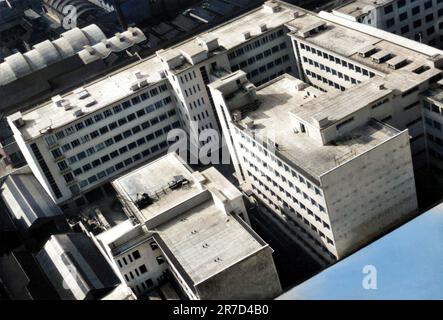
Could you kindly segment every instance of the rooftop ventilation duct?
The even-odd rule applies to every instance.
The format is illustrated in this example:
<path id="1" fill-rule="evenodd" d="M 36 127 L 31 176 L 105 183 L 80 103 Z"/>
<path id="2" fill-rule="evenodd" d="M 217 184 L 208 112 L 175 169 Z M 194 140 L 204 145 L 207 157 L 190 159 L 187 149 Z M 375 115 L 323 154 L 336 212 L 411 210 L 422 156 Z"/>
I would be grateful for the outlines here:
<path id="1" fill-rule="evenodd" d="M 246 40 L 251 38 L 251 33 L 248 31 L 247 31 L 243 33 L 244 39 Z"/>
<path id="2" fill-rule="evenodd" d="M 22 113 L 20 112 L 18 112 L 10 116 L 12 122 L 15 126 L 17 128 L 23 127 L 25 125 L 25 121 L 23 120 Z"/>
<path id="3" fill-rule="evenodd" d="M 261 32 L 266 32 L 268 30 L 267 25 L 268 24 L 261 24 L 260 23 L 259 28 Z"/>
<path id="4" fill-rule="evenodd" d="M 90 55 L 94 55 L 96 52 L 96 50 L 92 47 L 88 45 L 86 46 L 84 46 L 84 48 Z"/>
<path id="5" fill-rule="evenodd" d="M 83 115 L 84 113 L 82 109 L 76 109 L 73 113 L 73 114 L 75 117 L 79 117 Z"/>

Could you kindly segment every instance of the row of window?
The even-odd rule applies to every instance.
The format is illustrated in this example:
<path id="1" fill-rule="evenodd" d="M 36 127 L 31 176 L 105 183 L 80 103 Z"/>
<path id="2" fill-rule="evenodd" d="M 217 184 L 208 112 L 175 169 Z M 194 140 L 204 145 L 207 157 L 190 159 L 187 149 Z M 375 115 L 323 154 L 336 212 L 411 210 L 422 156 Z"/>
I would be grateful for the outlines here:
<path id="1" fill-rule="evenodd" d="M 281 194 L 285 194 L 287 198 L 298 205 L 300 209 L 307 210 L 308 214 L 314 216 L 312 210 L 310 210 L 309 206 L 315 207 L 317 209 L 321 211 L 319 212 L 325 213 L 325 208 L 316 202 L 313 198 L 309 197 L 306 193 L 302 191 L 292 182 L 286 180 L 283 176 L 279 176 L 283 182 L 288 184 L 291 189 L 296 191 L 296 193 L 303 197 L 303 201 L 300 200 L 293 196 L 284 188 L 280 185 L 274 180 L 252 163 L 247 160 L 246 157 L 243 157 L 244 162 L 257 172 L 259 172 L 263 178 L 265 178 L 270 185 L 272 184 L 275 189 L 280 191 Z M 269 189 L 267 185 L 265 185 L 265 189 L 270 192 L 273 196 L 277 197 L 280 202 L 284 202 L 286 204 L 274 191 Z M 322 221 L 325 227 L 329 229 L 329 225 L 327 223 Z M 259 180 L 260 185 L 264 184 Z M 275 173 L 277 171 L 271 171 Z"/>
<path id="2" fill-rule="evenodd" d="M 254 78 L 265 72 L 270 71 L 275 68 L 290 60 L 290 59 L 289 55 L 285 55 L 275 60 L 263 65 L 256 69 L 252 70 L 248 73 L 247 74 L 247 78 L 249 79 Z"/>
<path id="3" fill-rule="evenodd" d="M 135 154 L 134 156 L 130 157 L 123 161 L 80 182 L 79 186 L 75 185 L 70 188 L 73 193 L 79 192 L 79 188 L 84 188 L 88 185 L 96 182 L 115 172 L 133 164 L 133 163 L 158 152 L 162 151 L 168 147 L 172 142 L 169 143 L 165 140 L 144 150 L 140 153 Z M 135 148 L 143 145 L 148 138 L 144 138 L 140 138 L 137 142 L 133 142 L 128 145 L 116 150 L 111 153 L 93 161 L 73 171 L 77 175 L 83 174 L 92 169 L 104 164 L 112 158 L 115 158 L 121 156 L 131 148 Z M 68 184 L 74 180 L 73 174 L 69 173 L 63 176 Z M 150 136 L 149 139 L 153 139 L 153 136 Z"/>
<path id="4" fill-rule="evenodd" d="M 196 72 L 193 69 L 193 71 L 188 73 L 181 76 L 180 75 L 180 80 L 183 85 L 184 83 L 197 78 Z M 200 87 L 199 90 L 200 92 Z"/>
<path id="5" fill-rule="evenodd" d="M 144 122 L 140 125 L 137 125 L 130 129 L 118 134 L 113 137 L 106 140 L 77 154 L 68 158 L 69 165 L 73 165 L 73 164 L 86 158 L 112 145 L 130 137 L 150 127 L 158 124 L 166 120 L 171 117 L 175 116 L 176 112 L 174 108 L 168 112 L 160 115 Z M 177 120 L 173 125 L 164 127 L 163 130 L 170 130 L 171 126 L 175 128 L 180 125 Z M 160 136 L 164 133 L 159 133 L 163 129 L 158 129 L 155 133 L 155 137 Z M 63 163 L 64 161 L 58 163 Z M 63 170 L 62 168 L 59 169 Z"/>
<path id="6" fill-rule="evenodd" d="M 194 94 L 198 94 L 196 93 L 201 91 L 200 85 L 198 84 L 196 84 L 196 85 L 184 90 L 186 98 L 187 97 L 189 97 L 193 95 Z"/>
<path id="7" fill-rule="evenodd" d="M 376 75 L 372 72 L 355 64 L 351 63 L 332 55 L 322 51 L 314 48 L 302 43 L 300 43 L 300 47 L 305 50 L 314 54 L 317 54 L 318 56 L 340 65 L 365 76 L 366 76 L 372 77 Z M 309 64 L 313 64 L 315 63 L 311 60 L 312 62 Z M 326 70 L 326 68 L 324 65 L 324 69 Z"/>
<path id="8" fill-rule="evenodd" d="M 410 1 L 404 0 L 398 0 L 391 3 L 389 4 L 384 7 L 384 12 L 385 14 L 389 14 L 393 12 L 394 10 L 394 4 L 396 4 L 397 9 L 399 9 L 403 8 L 408 4 L 412 4 L 418 1 L 423 1 L 421 0 L 408 0 Z M 433 7 L 433 0 L 428 0 L 423 3 L 424 10 L 427 10 Z M 412 11 L 414 15 L 419 13 L 420 11 L 420 4 L 416 5 L 418 6 L 412 8 Z M 440 4 L 443 3 L 443 0 L 436 0 L 436 4 Z"/>
<path id="9" fill-rule="evenodd" d="M 163 107 L 172 102 L 173 101 L 168 97 L 153 104 L 148 106 L 148 107 L 141 109 L 134 113 L 129 114 L 129 115 L 102 127 L 78 139 L 75 139 L 69 143 L 65 144 L 60 148 L 56 148 L 50 151 L 55 159 L 59 159 L 64 153 L 101 136 L 117 128 L 146 115 Z M 164 113 L 157 117 L 154 117 L 150 120 L 141 125 L 143 129 L 156 124 L 176 114 L 175 110 L 170 110 L 168 113 Z M 100 150 L 105 147 L 101 142 L 96 148 Z M 70 165 L 72 161 L 76 162 L 76 156 L 70 158 Z M 80 156 L 79 161 L 87 155 L 83 155 L 83 157 Z M 87 149 L 94 150 L 94 147 Z M 78 156 L 85 153 L 81 152 Z"/>
<path id="10" fill-rule="evenodd" d="M 291 73 L 292 71 L 292 67 L 290 66 L 286 68 L 286 69 L 278 71 L 277 73 L 272 74 L 268 77 L 266 77 L 259 81 L 256 81 L 255 84 L 257 86 L 259 86 L 268 82 L 286 73 Z"/>
<path id="11" fill-rule="evenodd" d="M 427 138 L 430 142 L 431 141 L 439 146 L 443 147 L 443 140 L 440 138 L 429 133 L 427 133 Z"/>
<path id="12" fill-rule="evenodd" d="M 122 268 L 124 263 L 125 266 L 128 265 L 128 261 L 127 261 L 126 257 L 128 258 L 130 263 L 141 258 L 140 252 L 137 250 L 134 251 L 126 256 L 122 257 L 119 259 L 117 259 L 117 262 L 120 268 Z"/>
<path id="13" fill-rule="evenodd" d="M 305 71 L 307 75 L 317 79 L 317 80 L 321 81 L 326 84 L 327 84 L 331 87 L 333 87 L 339 90 L 344 91 L 347 89 L 345 87 L 334 82 L 333 81 L 323 77 L 322 76 L 307 69 Z"/>
<path id="14" fill-rule="evenodd" d="M 284 31 L 285 30 L 281 29 L 277 31 L 269 34 L 255 41 L 235 50 L 235 51 L 230 52 L 228 55 L 229 60 L 231 60 L 237 57 L 239 57 L 248 52 L 276 39 L 284 36 Z"/>
<path id="15" fill-rule="evenodd" d="M 261 53 L 257 55 L 246 60 L 242 61 L 237 64 L 231 66 L 232 71 L 234 72 L 240 69 L 243 69 L 249 65 L 253 65 L 257 62 L 261 61 L 263 59 L 272 55 L 274 55 L 280 51 L 281 50 L 283 50 L 287 48 L 287 44 L 286 42 L 282 42 L 281 44 L 275 46 L 270 49 L 268 49 Z"/>
<path id="16" fill-rule="evenodd" d="M 84 165 L 80 168 L 75 169 L 73 172 L 76 177 L 82 174 L 87 172 L 93 168 L 95 168 L 105 163 L 126 153 L 131 150 L 144 145 L 148 142 L 167 134 L 171 129 L 171 124 L 162 129 L 160 129 L 153 133 L 149 134 L 145 137 L 142 137 L 136 141 L 131 142 L 127 145 L 113 151 L 109 154 L 107 154 L 98 159 Z M 177 122 L 174 124 L 177 126 Z"/>
<path id="17" fill-rule="evenodd" d="M 285 173 L 289 173 L 301 183 L 305 185 L 309 189 L 313 191 L 317 196 L 322 196 L 321 190 L 317 187 L 302 175 L 298 173 L 293 169 L 288 166 L 288 165 L 284 163 L 274 155 L 268 151 L 265 147 L 258 143 L 243 132 L 239 128 L 235 128 L 236 133 L 241 136 L 242 140 L 246 141 L 252 148 L 251 149 L 255 149 L 259 151 L 263 155 L 278 165 L 278 167 L 284 171 Z M 246 149 L 241 143 L 239 147 L 243 147 L 246 151 Z M 255 155 L 255 152 L 251 152 L 251 153 Z"/>
<path id="18" fill-rule="evenodd" d="M 329 73 L 337 77 L 346 81 L 351 82 L 354 84 L 359 83 L 361 82 L 347 75 L 328 66 L 322 64 L 309 58 L 305 57 L 303 57 L 303 61 L 308 64 L 328 73 Z M 370 78 L 374 77 L 375 75 L 374 73 L 362 68 L 358 67 L 359 71 L 358 72 Z"/>
<path id="19" fill-rule="evenodd" d="M 253 185 L 253 189 L 258 193 L 260 198 L 265 200 L 278 211 L 282 215 L 289 220 L 288 222 L 297 227 L 302 232 L 312 241 L 317 245 L 321 247 L 324 252 L 328 251 L 324 244 L 319 241 L 313 237 L 311 233 L 306 230 L 306 228 L 310 229 L 317 234 L 325 241 L 330 245 L 333 246 L 334 242 L 321 231 L 307 220 L 307 219 L 302 217 L 302 215 L 289 206 L 282 207 L 275 203 L 264 193 Z M 286 210 L 288 210 L 293 214 L 297 216 L 298 221 L 294 219 L 288 214 Z M 299 223 L 300 221 L 303 225 Z"/>
<path id="20" fill-rule="evenodd" d="M 32 151 L 42 170 L 44 175 L 49 183 L 51 188 L 54 193 L 55 197 L 58 199 L 62 197 L 62 194 L 55 180 L 40 151 L 36 143 L 32 143 L 30 146 Z"/>
<path id="21" fill-rule="evenodd" d="M 435 104 L 425 100 L 424 99 L 423 104 L 424 109 L 431 111 L 438 114 L 443 114 L 442 108 L 441 108 Z"/>
<path id="22" fill-rule="evenodd" d="M 394 10 L 394 3 L 396 3 L 397 9 L 400 9 L 405 7 L 407 3 L 412 4 L 418 1 L 423 1 L 421 0 L 409 0 L 409 2 L 406 0 L 398 0 L 388 5 L 383 8 L 385 14 L 389 14 L 393 12 Z M 423 7 L 425 11 L 433 7 L 433 0 L 428 0 L 423 3 Z M 418 5 L 414 7 L 411 10 L 412 15 L 416 15 L 420 13 L 421 9 L 420 4 L 416 4 Z M 436 0 L 436 4 L 442 4 L 443 0 Z"/>
<path id="23" fill-rule="evenodd" d="M 443 130 L 442 129 L 442 124 L 439 122 L 431 119 L 427 117 L 425 117 L 425 121 L 427 125 L 428 126 L 432 128 L 434 128 L 439 131 Z"/>
<path id="24" fill-rule="evenodd" d="M 123 102 L 94 115 L 63 130 L 57 132 L 53 135 L 46 136 L 45 139 L 48 146 L 50 146 L 56 143 L 56 140 L 60 140 L 93 124 L 102 121 L 102 120 L 138 104 L 142 101 L 144 101 L 150 98 L 154 97 L 160 93 L 167 90 L 167 84 L 163 84 L 159 86 L 146 91 L 137 96 Z"/>

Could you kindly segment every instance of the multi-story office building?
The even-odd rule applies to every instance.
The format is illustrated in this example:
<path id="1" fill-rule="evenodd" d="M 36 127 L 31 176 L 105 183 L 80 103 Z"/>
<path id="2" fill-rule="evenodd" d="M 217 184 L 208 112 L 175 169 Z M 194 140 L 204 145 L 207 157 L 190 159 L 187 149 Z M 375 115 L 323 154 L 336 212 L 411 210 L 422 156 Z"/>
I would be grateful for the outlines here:
<path id="1" fill-rule="evenodd" d="M 442 162 L 443 158 L 443 134 L 442 130 L 443 122 L 443 82 L 440 81 L 423 94 L 423 103 L 424 133 L 426 140 L 426 145 L 429 164 L 435 171 L 441 173 L 436 177 L 440 178 L 443 171 L 443 166 Z"/>
<path id="2" fill-rule="evenodd" d="M 242 193 L 216 170 L 212 168 L 199 172 L 193 172 L 187 166 L 174 152 L 115 180 L 113 184 L 126 211 L 133 221 L 129 220 L 96 237 L 106 250 L 126 282 L 133 290 L 136 295 L 141 296 L 173 279 L 181 289 L 181 295 L 190 299 L 265 299 L 274 298 L 281 290 L 279 280 L 272 257 L 273 250 L 247 225 L 248 217 L 243 201 Z"/>
<path id="3" fill-rule="evenodd" d="M 57 97 L 30 111 L 10 116 L 9 122 L 24 156 L 38 179 L 59 205 L 75 199 L 81 205 L 84 195 L 133 167 L 165 151 L 168 146 L 167 135 L 172 128 L 183 128 L 187 133 L 193 146 L 200 147 L 208 140 L 199 141 L 201 131 L 208 130 L 214 136 L 222 119 L 217 118 L 212 97 L 207 85 L 234 71 L 243 70 L 251 84 L 262 85 L 287 72 L 323 91 L 341 96 L 340 103 L 354 97 L 359 91 L 352 91 L 356 87 L 378 92 L 373 96 L 365 95 L 365 106 L 358 104 L 365 110 L 371 110 L 371 116 L 393 125 L 400 130 L 409 129 L 415 169 L 427 164 L 421 107 L 421 95 L 440 78 L 443 61 L 443 52 L 408 39 L 324 12 L 317 14 L 277 1 L 269 1 L 262 7 L 189 40 L 159 52 L 155 55 L 75 90 L 61 97 Z M 190 148 L 195 156 L 198 148 Z"/>
<path id="4" fill-rule="evenodd" d="M 208 89 L 206 85 L 232 68 L 241 68 L 247 71 L 250 78 L 254 83 L 263 83 L 286 72 L 293 72 L 293 56 L 290 40 L 286 35 L 287 29 L 284 24 L 293 18 L 293 9 L 270 3 L 264 6 L 195 38 L 165 50 L 159 51 L 156 55 L 75 90 L 60 97 L 55 97 L 32 110 L 9 117 L 9 123 L 25 158 L 38 179 L 56 202 L 61 205 L 74 198 L 80 206 L 84 201 L 83 194 L 92 190 L 132 167 L 165 151 L 168 147 L 167 134 L 172 128 L 184 128 L 189 135 L 195 136 L 203 130 L 212 129 L 217 130 L 218 126 Z M 92 59 L 95 52 L 90 52 Z"/>
<path id="5" fill-rule="evenodd" d="M 370 108 L 364 108 L 368 101 L 373 99 L 384 100 L 385 89 L 374 86 L 372 90 L 363 84 L 349 90 L 354 95 L 343 97 L 341 93 L 326 94 L 288 75 L 280 78 L 256 90 L 241 70 L 233 74 L 214 82 L 210 85 L 220 118 L 237 176 L 245 189 L 250 190 L 270 211 L 273 218 L 283 222 L 285 227 L 293 232 L 295 237 L 319 262 L 328 262 L 342 258 L 385 232 L 390 228 L 403 222 L 417 212 L 417 202 L 408 130 L 401 131 L 372 118 Z"/>
<path id="6" fill-rule="evenodd" d="M 333 13 L 348 20 L 355 21 L 365 24 L 400 35 L 416 41 L 440 48 L 443 46 L 443 38 L 442 34 L 443 28 L 443 1 L 439 0 L 356 0 L 347 3 L 333 10 Z"/>

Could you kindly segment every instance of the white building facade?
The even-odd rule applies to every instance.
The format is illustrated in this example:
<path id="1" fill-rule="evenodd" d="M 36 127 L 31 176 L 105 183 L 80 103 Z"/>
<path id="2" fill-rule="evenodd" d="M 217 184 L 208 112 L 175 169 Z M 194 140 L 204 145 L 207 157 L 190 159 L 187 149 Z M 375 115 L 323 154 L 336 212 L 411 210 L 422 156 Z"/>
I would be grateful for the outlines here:
<path id="1" fill-rule="evenodd" d="M 280 78 L 256 91 L 241 71 L 210 84 L 219 115 L 223 120 L 222 128 L 226 137 L 237 176 L 245 190 L 251 190 L 257 199 L 270 211 L 272 216 L 284 225 L 318 262 L 326 264 L 346 256 L 392 227 L 411 217 L 416 213 L 417 205 L 413 168 L 407 130 L 400 131 L 368 117 L 363 109 L 352 105 L 333 121 L 335 101 L 320 91 L 288 76 Z M 279 100 L 276 95 L 288 92 L 291 87 L 294 91 L 293 97 Z M 325 118 L 311 123 L 310 111 L 314 114 L 324 114 Z M 325 99 L 330 99 L 332 107 L 327 109 Z"/>
<path id="2" fill-rule="evenodd" d="M 333 13 L 340 17 L 368 25 L 397 34 L 410 39 L 435 47 L 441 48 L 443 45 L 443 38 L 442 34 L 443 28 L 443 1 L 439 0 L 381 0 L 377 1 L 363 0 L 355 0 L 333 10 Z"/>
<path id="3" fill-rule="evenodd" d="M 344 94 L 339 102 L 352 98 L 355 86 L 363 89 L 366 105 L 361 105 L 365 119 L 372 117 L 402 130 L 407 129 L 411 137 L 411 147 L 415 168 L 426 166 L 428 161 L 422 113 L 422 95 L 440 79 L 443 62 L 443 51 L 325 12 L 315 14 L 279 1 L 269 1 L 261 7 L 185 42 L 160 51 L 155 55 L 50 101 L 27 112 L 10 116 L 8 120 L 20 148 L 34 174 L 56 202 L 62 204 L 76 200 L 80 206 L 84 201 L 84 195 L 132 168 L 165 152 L 176 137 L 168 142 L 167 135 L 175 128 L 183 129 L 190 141 L 191 153 L 196 157 L 203 146 L 219 132 L 224 120 L 217 115 L 217 107 L 207 85 L 241 69 L 252 84 L 260 86 L 288 72 L 326 94 Z M 375 91 L 378 98 L 373 100 L 367 93 Z"/>

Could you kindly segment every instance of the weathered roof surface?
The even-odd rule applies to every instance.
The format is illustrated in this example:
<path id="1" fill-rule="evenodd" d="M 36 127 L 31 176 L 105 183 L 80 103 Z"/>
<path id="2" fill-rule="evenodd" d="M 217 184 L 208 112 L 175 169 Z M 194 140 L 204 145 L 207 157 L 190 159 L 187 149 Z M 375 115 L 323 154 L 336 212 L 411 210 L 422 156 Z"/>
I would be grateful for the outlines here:
<path id="1" fill-rule="evenodd" d="M 343 15 L 347 15 L 351 17 L 357 18 L 367 13 L 371 10 L 388 4 L 394 2 L 393 0 L 353 0 L 355 1 L 348 2 L 344 5 L 338 7 L 333 10 L 334 13 L 338 13 Z"/>
<path id="2" fill-rule="evenodd" d="M 443 205 L 441 204 L 432 209 L 355 253 L 287 292 L 278 298 L 282 300 L 293 299 L 315 300 L 346 299 L 365 299 L 376 300 L 393 299 L 397 300 L 420 299 L 438 300 L 443 299 L 443 282 L 441 278 L 443 271 Z M 363 282 L 369 274 L 364 273 L 365 267 L 377 277 L 375 290 L 368 290 L 363 287 Z"/>
<path id="3" fill-rule="evenodd" d="M 169 215 L 172 211 L 176 214 L 163 219 L 152 231 L 145 236 L 149 237 L 154 233 L 161 242 L 160 247 L 179 264 L 194 283 L 199 283 L 264 248 L 266 245 L 249 227 L 221 208 L 213 193 L 225 197 L 227 201 L 241 198 L 241 193 L 213 167 L 198 174 L 193 174 L 179 158 L 176 154 L 169 154 L 126 175 L 115 180 L 113 184 L 121 196 L 131 203 L 137 199 L 137 194 L 148 193 L 155 202 L 140 210 L 143 219 L 147 220 Z M 173 190 L 169 190 L 168 183 L 179 175 L 187 179 L 189 183 Z M 127 244 L 122 247 L 127 248 Z"/>
<path id="4" fill-rule="evenodd" d="M 249 111 L 245 113 L 245 118 L 239 124 L 245 129 L 245 122 L 253 120 L 255 127 L 255 138 L 264 140 L 269 139 L 279 146 L 276 152 L 279 156 L 286 158 L 289 163 L 295 166 L 309 176 L 318 181 L 322 175 L 345 162 L 360 155 L 400 134 L 400 131 L 377 122 L 370 122 L 366 125 L 351 131 L 343 137 L 336 139 L 335 144 L 323 145 L 308 135 L 295 133 L 290 114 L 306 105 L 309 113 L 309 108 L 316 106 L 319 100 L 325 104 L 329 103 L 326 97 L 331 95 L 306 85 L 303 90 L 295 91 L 296 87 L 303 82 L 291 76 L 285 75 L 257 89 L 257 98 L 261 104 L 256 111 Z M 320 112 L 321 104 L 312 112 Z M 355 87 L 348 90 L 353 90 Z"/>
<path id="5" fill-rule="evenodd" d="M 19 226 L 26 229 L 32 226 L 36 220 L 61 215 L 62 213 L 58 206 L 53 201 L 35 177 L 34 175 L 29 173 L 30 174 L 12 174 L 7 177 L 1 187 L 1 198 L 13 218 L 17 220 Z"/>

